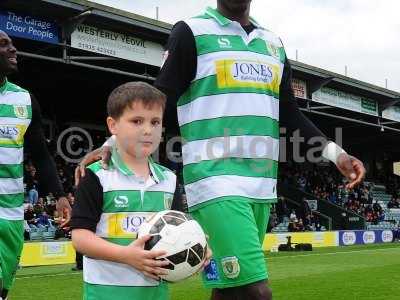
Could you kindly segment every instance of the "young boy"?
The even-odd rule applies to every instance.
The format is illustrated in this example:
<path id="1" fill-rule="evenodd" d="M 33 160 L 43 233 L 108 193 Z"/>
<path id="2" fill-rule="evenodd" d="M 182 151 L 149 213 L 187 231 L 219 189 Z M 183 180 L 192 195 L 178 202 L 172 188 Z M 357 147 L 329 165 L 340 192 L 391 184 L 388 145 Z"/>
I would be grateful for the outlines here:
<path id="1" fill-rule="evenodd" d="M 75 204 L 71 221 L 73 246 L 84 255 L 83 267 L 84 289 L 84 299 L 93 300 L 111 299 L 116 300 L 130 299 L 159 300 L 168 299 L 167 285 L 159 280 L 159 275 L 168 273 L 163 267 L 169 263 L 155 259 L 160 256 L 166 254 L 162 251 L 147 251 L 142 248 L 150 236 L 136 239 L 138 229 L 142 222 L 153 213 L 170 208 L 176 184 L 176 175 L 169 170 L 153 162 L 150 156 L 158 147 L 161 139 L 163 113 L 166 99 L 163 93 L 146 83 L 140 82 L 129 82 L 118 87 L 109 95 L 107 106 L 108 114 L 107 123 L 109 130 L 117 139 L 113 147 L 110 166 L 107 170 L 103 169 L 98 161 L 86 168 L 86 175 L 77 187 Z"/>

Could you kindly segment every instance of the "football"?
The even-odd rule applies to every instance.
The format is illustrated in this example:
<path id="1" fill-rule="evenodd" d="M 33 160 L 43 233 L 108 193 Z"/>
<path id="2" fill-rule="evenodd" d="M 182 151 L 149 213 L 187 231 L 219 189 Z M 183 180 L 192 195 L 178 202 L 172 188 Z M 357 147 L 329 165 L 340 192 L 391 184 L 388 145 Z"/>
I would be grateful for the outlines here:
<path id="1" fill-rule="evenodd" d="M 138 233 L 138 238 L 147 235 L 151 235 L 151 239 L 146 242 L 145 247 L 146 250 L 163 250 L 168 253 L 158 259 L 168 260 L 169 265 L 163 268 L 169 269 L 169 274 L 160 276 L 164 280 L 170 282 L 176 282 L 191 276 L 198 271 L 201 267 L 205 257 L 207 248 L 207 243 L 205 234 L 200 225 L 187 214 L 177 211 L 167 210 L 156 213 L 143 223 L 140 227 Z"/>

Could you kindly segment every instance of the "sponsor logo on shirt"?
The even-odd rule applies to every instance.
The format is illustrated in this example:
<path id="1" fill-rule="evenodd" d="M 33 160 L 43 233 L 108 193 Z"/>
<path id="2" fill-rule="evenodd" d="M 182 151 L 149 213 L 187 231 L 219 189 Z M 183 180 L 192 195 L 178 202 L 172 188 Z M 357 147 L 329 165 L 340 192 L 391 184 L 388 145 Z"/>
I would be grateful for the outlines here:
<path id="1" fill-rule="evenodd" d="M 169 194 L 165 193 L 167 194 L 164 194 L 164 209 L 169 210 L 171 208 L 173 199 L 173 195 Z"/>
<path id="2" fill-rule="evenodd" d="M 105 236 L 111 238 L 136 238 L 139 227 L 154 213 L 142 212 L 134 212 L 130 213 L 116 213 L 108 214 L 106 221 L 106 227 L 104 228 L 107 232 L 104 232 Z"/>
<path id="3" fill-rule="evenodd" d="M 128 207 L 128 197 L 126 196 L 116 196 L 114 199 L 114 203 L 116 208 L 124 208 Z"/>
<path id="4" fill-rule="evenodd" d="M 220 47 L 221 48 L 230 48 L 228 49 L 232 48 L 232 46 L 230 40 L 227 38 L 219 37 L 221 38 L 217 38 L 219 39 L 217 40 Z"/>
<path id="5" fill-rule="evenodd" d="M 279 90 L 279 66 L 265 62 L 260 61 L 242 60 L 220 60 L 216 62 L 216 69 L 218 84 L 218 88 L 241 88 L 239 87 L 248 88 L 250 87 L 255 88 L 259 88 L 271 90 L 278 92 Z"/>
<path id="6" fill-rule="evenodd" d="M 123 220 L 122 227 L 123 231 L 127 233 L 137 233 L 139 228 L 141 225 L 146 219 L 146 217 L 142 215 L 127 215 Z"/>
<path id="7" fill-rule="evenodd" d="M 204 275 L 206 280 L 209 281 L 217 281 L 219 280 L 219 276 L 217 264 L 215 259 L 211 259 L 209 264 L 204 268 Z"/>
<path id="8" fill-rule="evenodd" d="M 16 125 L 0 125 L 0 144 L 7 145 L 22 145 L 23 143 L 23 138 L 26 131 L 27 127 L 26 125 L 22 125 L 18 124 Z"/>

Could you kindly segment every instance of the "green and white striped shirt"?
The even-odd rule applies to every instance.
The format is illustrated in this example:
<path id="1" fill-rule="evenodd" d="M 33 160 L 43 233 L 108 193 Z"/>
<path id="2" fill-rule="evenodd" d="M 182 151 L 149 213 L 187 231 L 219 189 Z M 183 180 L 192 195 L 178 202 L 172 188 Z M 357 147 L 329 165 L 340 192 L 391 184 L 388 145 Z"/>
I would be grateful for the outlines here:
<path id="1" fill-rule="evenodd" d="M 0 218 L 8 220 L 23 220 L 24 216 L 23 201 L 24 203 L 23 164 L 24 136 L 31 121 L 32 115 L 31 98 L 28 91 L 6 80 L 4 84 L 0 87 Z"/>
<path id="2" fill-rule="evenodd" d="M 178 117 L 181 134 L 185 143 L 182 148 L 185 186 L 189 206 L 192 211 L 212 201 L 243 199 L 260 202 L 276 202 L 276 191 L 279 145 L 279 92 L 286 55 L 280 39 L 269 31 L 261 27 L 252 19 L 252 23 L 256 28 L 248 35 L 238 22 L 229 20 L 209 7 L 204 14 L 186 21 L 194 36 L 197 54 L 197 68 L 195 76 L 190 85 L 178 101 Z"/>
<path id="3" fill-rule="evenodd" d="M 156 212 L 171 208 L 176 185 L 176 176 L 173 172 L 162 166 L 155 163 L 150 158 L 149 163 L 151 174 L 147 181 L 137 176 L 130 170 L 122 160 L 115 147 L 112 152 L 110 167 L 106 170 L 102 168 L 100 162 L 94 163 L 88 167 L 93 173 L 85 175 L 76 193 L 77 200 L 73 210 L 71 228 L 94 228 L 83 219 L 91 220 L 98 219 L 95 229 L 96 235 L 110 242 L 121 245 L 127 245 L 136 239 L 138 228 L 146 219 Z M 108 299 L 121 299 L 114 297 L 120 287 L 128 289 L 128 295 L 136 295 L 136 299 L 148 299 L 147 294 L 160 293 L 165 296 L 166 287 L 153 279 L 147 277 L 142 273 L 129 265 L 96 259 L 84 256 L 83 264 L 84 268 L 84 281 L 91 293 L 100 294 L 106 291 L 110 293 Z M 94 188 L 89 186 L 89 181 L 85 181 L 87 175 L 97 177 L 96 191 L 92 192 Z M 103 199 L 90 199 L 95 196 Z M 159 291 L 148 288 L 153 287 Z M 98 299 L 89 297 L 86 299 Z"/>

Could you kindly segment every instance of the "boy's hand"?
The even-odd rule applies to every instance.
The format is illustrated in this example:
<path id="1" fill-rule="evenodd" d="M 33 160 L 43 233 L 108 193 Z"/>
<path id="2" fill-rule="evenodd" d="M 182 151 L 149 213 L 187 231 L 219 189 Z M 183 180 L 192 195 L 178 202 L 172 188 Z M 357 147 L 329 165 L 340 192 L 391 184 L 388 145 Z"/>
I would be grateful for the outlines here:
<path id="1" fill-rule="evenodd" d="M 210 249 L 209 245 L 207 245 L 207 249 L 205 258 L 203 264 L 202 268 L 203 268 L 208 265 L 209 265 L 212 255 L 213 254 L 211 248 Z"/>
<path id="2" fill-rule="evenodd" d="M 208 266 L 212 257 L 212 253 L 213 255 L 211 248 L 210 249 L 209 244 L 207 244 L 206 254 L 205 255 L 202 266 L 201 267 L 197 273 L 199 273 L 203 271 L 206 266 Z M 209 238 L 209 237 L 207 234 L 206 237 L 207 241 Z"/>
<path id="3" fill-rule="evenodd" d="M 156 258 L 165 255 L 166 253 L 165 251 L 157 250 L 144 250 L 144 246 L 146 241 L 150 239 L 151 235 L 146 235 L 136 240 L 129 245 L 124 248 L 121 254 L 121 261 L 124 263 L 132 266 L 136 269 L 140 271 L 145 275 L 156 280 L 160 280 L 159 275 L 168 275 L 168 270 L 161 268 L 170 264 L 169 262 L 164 260 L 156 260 Z"/>

